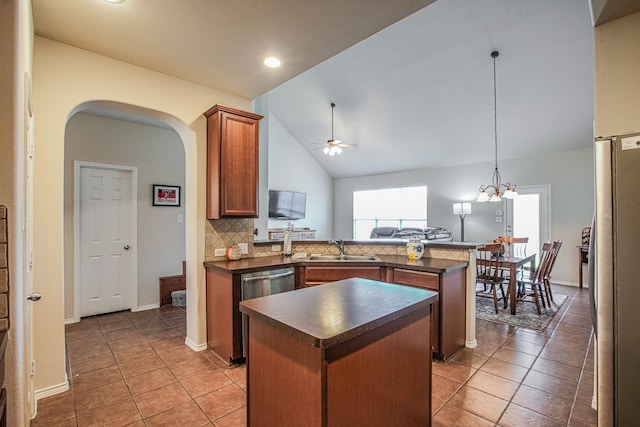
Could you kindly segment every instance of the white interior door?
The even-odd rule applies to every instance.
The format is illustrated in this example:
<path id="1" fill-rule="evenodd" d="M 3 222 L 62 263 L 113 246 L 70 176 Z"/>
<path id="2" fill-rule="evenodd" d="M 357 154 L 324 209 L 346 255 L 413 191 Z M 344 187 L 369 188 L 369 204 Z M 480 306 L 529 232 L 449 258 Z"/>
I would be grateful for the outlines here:
<path id="1" fill-rule="evenodd" d="M 506 232 L 508 236 L 519 237 L 529 237 L 526 251 L 527 255 L 538 254 L 543 243 L 550 240 L 550 186 L 532 186 L 530 187 L 518 187 L 518 197 L 507 201 L 506 212 Z"/>
<path id="2" fill-rule="evenodd" d="M 80 203 L 79 208 L 80 224 L 80 317 L 117 311 L 131 308 L 132 280 L 132 266 L 131 247 L 133 242 L 131 221 L 133 204 L 131 191 L 132 171 L 115 168 L 80 166 Z"/>

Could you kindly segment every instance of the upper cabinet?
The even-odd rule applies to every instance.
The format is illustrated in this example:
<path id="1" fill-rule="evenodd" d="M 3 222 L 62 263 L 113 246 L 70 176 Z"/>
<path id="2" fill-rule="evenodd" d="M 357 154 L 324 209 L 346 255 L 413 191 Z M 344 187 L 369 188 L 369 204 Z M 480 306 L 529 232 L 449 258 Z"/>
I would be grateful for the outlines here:
<path id="1" fill-rule="evenodd" d="M 258 216 L 259 123 L 263 116 L 219 105 L 216 105 L 204 113 L 207 118 L 207 219 L 217 219 L 227 217 L 242 217 L 249 218 Z"/>

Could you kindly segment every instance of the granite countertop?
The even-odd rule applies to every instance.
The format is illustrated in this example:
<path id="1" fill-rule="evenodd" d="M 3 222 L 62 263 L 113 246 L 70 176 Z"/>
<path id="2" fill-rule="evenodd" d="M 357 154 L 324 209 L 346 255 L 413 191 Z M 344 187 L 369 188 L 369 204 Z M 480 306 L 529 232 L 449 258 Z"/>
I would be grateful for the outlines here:
<path id="1" fill-rule="evenodd" d="M 460 249 L 476 249 L 484 246 L 484 243 L 474 242 L 444 241 L 422 240 L 426 248 Z M 410 239 L 370 239 L 368 240 L 344 240 L 346 246 L 353 245 L 399 245 L 404 246 Z M 293 242 L 298 243 L 307 243 L 312 244 L 321 243 L 325 243 L 329 244 L 327 240 L 292 239 Z M 263 245 L 277 243 L 283 243 L 282 239 L 276 240 L 257 240 L 253 242 L 256 245 Z"/>
<path id="2" fill-rule="evenodd" d="M 257 318 L 296 336 L 300 339 L 316 347 L 326 349 L 356 337 L 419 310 L 423 310 L 427 314 L 431 304 L 437 301 L 439 293 L 423 289 L 394 285 L 366 279 L 352 278 L 331 283 L 326 285 L 306 288 L 243 301 L 240 304 L 240 311 L 250 316 Z"/>
<path id="3" fill-rule="evenodd" d="M 461 261 L 433 258 L 424 258 L 417 260 L 410 260 L 406 255 L 379 255 L 380 261 L 362 261 L 352 262 L 295 260 L 290 257 L 280 256 L 273 256 L 249 258 L 245 258 L 235 261 L 222 261 L 204 262 L 205 267 L 222 271 L 234 274 L 239 274 L 290 266 L 302 265 L 307 266 L 325 266 L 329 265 L 334 266 L 385 266 L 399 268 L 403 268 L 439 274 L 457 270 L 468 266 L 467 261 Z"/>

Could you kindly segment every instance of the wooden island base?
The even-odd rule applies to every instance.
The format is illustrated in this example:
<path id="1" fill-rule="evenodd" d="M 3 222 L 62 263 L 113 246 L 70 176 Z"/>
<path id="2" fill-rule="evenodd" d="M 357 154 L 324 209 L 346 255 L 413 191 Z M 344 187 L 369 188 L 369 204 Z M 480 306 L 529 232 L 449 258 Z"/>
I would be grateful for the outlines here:
<path id="1" fill-rule="evenodd" d="M 431 304 L 437 301 L 437 293 L 429 291 L 363 279 L 349 279 L 328 284 L 241 302 L 241 310 L 249 316 L 249 351 L 247 368 L 248 426 L 391 426 L 429 426 L 431 419 L 431 363 L 430 318 Z"/>

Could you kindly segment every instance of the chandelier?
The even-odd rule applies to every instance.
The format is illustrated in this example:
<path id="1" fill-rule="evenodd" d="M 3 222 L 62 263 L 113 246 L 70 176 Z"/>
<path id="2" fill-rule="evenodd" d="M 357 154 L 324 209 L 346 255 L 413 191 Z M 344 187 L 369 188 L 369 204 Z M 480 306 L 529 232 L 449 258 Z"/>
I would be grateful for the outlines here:
<path id="1" fill-rule="evenodd" d="M 499 55 L 499 51 L 494 51 L 490 53 L 493 60 L 493 84 L 494 106 L 494 137 L 495 159 L 495 166 L 491 185 L 481 185 L 479 190 L 480 192 L 477 199 L 478 202 L 484 202 L 488 201 L 497 202 L 502 200 L 502 198 L 513 199 L 517 197 L 516 185 L 509 182 L 503 183 L 501 181 L 501 176 L 498 169 L 498 154 L 497 131 L 497 106 L 496 83 L 496 59 Z"/>

